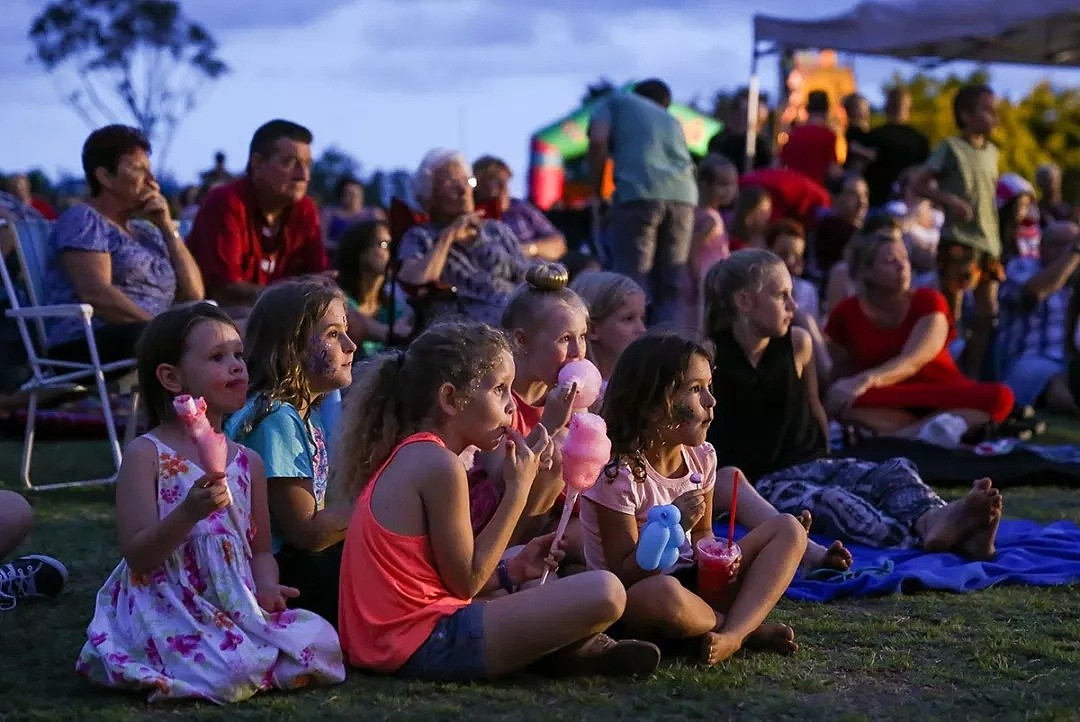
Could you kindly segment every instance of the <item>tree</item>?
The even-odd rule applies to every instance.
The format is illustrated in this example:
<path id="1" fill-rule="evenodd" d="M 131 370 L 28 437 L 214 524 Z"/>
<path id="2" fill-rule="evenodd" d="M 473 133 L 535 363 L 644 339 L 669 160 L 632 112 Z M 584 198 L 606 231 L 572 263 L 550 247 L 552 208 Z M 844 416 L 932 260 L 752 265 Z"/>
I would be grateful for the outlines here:
<path id="1" fill-rule="evenodd" d="M 28 35 L 34 46 L 34 60 L 56 78 L 63 99 L 91 128 L 106 123 L 129 122 L 141 129 L 158 148 L 162 165 L 179 123 L 194 107 L 205 81 L 217 79 L 229 71 L 227 65 L 216 55 L 217 43 L 203 26 L 184 17 L 177 0 L 54 0 L 32 21 Z"/>

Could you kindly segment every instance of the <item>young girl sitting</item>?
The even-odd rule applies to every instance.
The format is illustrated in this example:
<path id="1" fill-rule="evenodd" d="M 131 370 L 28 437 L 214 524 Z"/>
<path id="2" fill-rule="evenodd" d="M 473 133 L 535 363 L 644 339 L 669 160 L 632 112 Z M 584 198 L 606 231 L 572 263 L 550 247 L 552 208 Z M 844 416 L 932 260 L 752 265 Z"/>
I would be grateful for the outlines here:
<path id="1" fill-rule="evenodd" d="M 730 487 L 734 469 L 717 470 L 716 453 L 705 440 L 716 402 L 710 393 L 712 356 L 706 347 L 674 334 L 647 336 L 630 344 L 617 361 L 605 398 L 603 412 L 612 444 L 613 461 L 594 486 L 586 492 L 581 514 L 588 568 L 613 571 L 627 587 L 626 611 L 621 621 L 629 632 L 656 639 L 694 640 L 701 663 L 711 665 L 731 656 L 746 643 L 784 651 L 795 651 L 794 631 L 785 625 L 762 625 L 790 582 L 806 547 L 806 532 L 794 517 L 778 514 L 739 540 L 743 555 L 735 597 L 729 608 L 715 609 L 694 592 L 695 543 L 711 535 L 713 489 L 718 485 Z M 646 571 L 637 564 L 636 551 L 640 532 L 652 507 L 669 504 L 679 508 L 688 539 L 673 569 Z"/>
<path id="2" fill-rule="evenodd" d="M 601 633 L 623 613 L 626 595 L 617 578 L 606 572 L 584 573 L 521 591 L 521 584 L 542 575 L 553 534 L 535 538 L 518 554 L 502 558 L 528 499 L 541 454 L 551 441 L 542 427 L 532 445 L 512 428 L 514 363 L 508 341 L 502 332 L 480 323 L 446 323 L 425 330 L 407 350 L 387 352 L 364 364 L 345 404 L 341 428 L 351 447 L 335 461 L 333 485 L 346 500 L 356 500 L 342 560 L 339 621 L 343 648 L 349 663 L 371 671 L 434 679 L 465 680 L 504 676 L 555 652 L 553 662 L 564 673 L 648 674 L 659 664 L 659 651 L 648 643 L 612 640 Z M 469 445 L 501 455 L 504 492 L 489 523 L 474 537 L 470 519 L 468 482 L 459 455 Z M 501 589 L 508 594 L 483 603 L 475 597 Z"/>
<path id="3" fill-rule="evenodd" d="M 207 421 L 220 430 L 222 415 L 243 406 L 248 379 L 239 332 L 228 316 L 214 305 L 198 304 L 164 312 L 148 324 L 137 349 L 139 384 L 146 397 L 151 431 L 129 444 L 118 477 L 116 498 L 120 546 L 124 557 L 97 594 L 95 613 L 75 669 L 97 684 L 115 688 L 150 691 L 149 700 L 192 698 L 221 703 L 245 700 L 260 690 L 342 682 L 345 674 L 338 639 L 330 624 L 310 612 L 286 610 L 286 600 L 298 591 L 280 584 L 270 545 L 265 477 L 261 458 L 246 448 L 230 442 L 225 474 L 200 469 L 198 449 L 173 412 L 173 396 L 188 394 L 205 399 Z"/>
<path id="4" fill-rule="evenodd" d="M 706 324 L 718 358 L 712 386 L 718 405 L 709 436 L 721 463 L 738 465 L 750 480 L 739 487 L 738 522 L 752 528 L 782 512 L 800 515 L 815 532 L 875 547 L 920 547 L 936 551 L 952 551 L 978 559 L 991 557 L 1003 500 L 987 478 L 976 481 L 969 495 L 948 505 L 921 480 L 910 460 L 896 459 L 880 463 L 829 457 L 827 421 L 819 395 L 812 343 L 806 331 L 792 326 L 795 307 L 790 274 L 780 257 L 763 250 L 743 250 L 711 270 L 706 282 Z M 811 541 L 806 552 L 806 565 L 847 568 L 852 557 L 838 541 L 827 549 Z M 719 507 L 730 493 L 721 485 L 714 499 Z"/>
<path id="5" fill-rule="evenodd" d="M 293 605 L 314 611 L 337 625 L 337 585 L 343 539 L 351 508 L 326 508 L 325 499 L 328 466 L 327 437 L 319 404 L 329 392 L 347 387 L 352 381 L 352 359 L 357 348 L 349 336 L 343 292 L 328 284 L 310 279 L 273 285 L 260 296 L 246 324 L 246 341 L 251 379 L 248 399 L 241 410 L 229 418 L 225 429 L 230 437 L 260 453 L 266 467 L 273 547 L 283 582 L 301 591 Z"/>
<path id="6" fill-rule="evenodd" d="M 628 345 L 646 333 L 646 298 L 643 290 L 634 280 L 624 275 L 612 272 L 596 272 L 579 276 L 569 286 L 584 302 L 588 309 L 587 358 L 594 363 L 604 379 L 610 378 L 617 358 Z"/>

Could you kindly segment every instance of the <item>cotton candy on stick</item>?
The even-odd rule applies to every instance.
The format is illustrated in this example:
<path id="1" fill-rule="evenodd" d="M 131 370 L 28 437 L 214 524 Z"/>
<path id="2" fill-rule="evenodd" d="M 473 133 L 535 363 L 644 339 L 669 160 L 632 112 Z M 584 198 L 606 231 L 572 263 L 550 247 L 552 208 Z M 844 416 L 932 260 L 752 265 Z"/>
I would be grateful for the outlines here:
<path id="1" fill-rule="evenodd" d="M 558 386 L 569 388 L 576 383 L 577 387 L 577 395 L 574 402 L 574 409 L 580 411 L 588 408 L 594 404 L 599 397 L 603 378 L 594 364 L 586 359 L 570 361 L 561 368 L 558 375 Z"/>
<path id="2" fill-rule="evenodd" d="M 562 514 L 555 535 L 551 552 L 555 552 L 564 534 L 579 495 L 594 485 L 605 465 L 610 460 L 611 446 L 604 420 L 599 416 L 586 412 L 579 412 L 572 417 L 566 438 L 561 446 L 563 478 L 567 488 Z M 545 583 L 549 570 L 545 569 L 539 584 Z"/>

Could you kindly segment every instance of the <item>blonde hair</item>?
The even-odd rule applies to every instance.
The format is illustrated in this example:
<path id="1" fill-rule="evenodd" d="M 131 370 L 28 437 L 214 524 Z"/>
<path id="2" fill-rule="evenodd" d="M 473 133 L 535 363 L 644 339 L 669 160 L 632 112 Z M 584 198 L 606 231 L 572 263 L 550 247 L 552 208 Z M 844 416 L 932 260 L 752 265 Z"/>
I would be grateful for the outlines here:
<path id="1" fill-rule="evenodd" d="M 851 241 L 847 251 L 846 258 L 848 266 L 848 274 L 860 293 L 865 292 L 865 274 L 873 265 L 881 248 L 890 243 L 903 242 L 900 228 L 895 222 L 859 236 Z"/>
<path id="2" fill-rule="evenodd" d="M 762 249 L 744 249 L 735 252 L 726 259 L 713 265 L 707 274 L 704 283 L 705 309 L 705 332 L 711 338 L 732 326 L 738 314 L 734 299 L 737 292 L 750 289 L 754 292 L 762 291 L 769 270 L 775 267 L 785 267 L 781 258 L 770 251 Z"/>
<path id="3" fill-rule="evenodd" d="M 635 294 L 644 295 L 644 291 L 638 283 L 629 277 L 619 273 L 606 271 L 598 271 L 580 275 L 570 285 L 570 289 L 578 295 L 587 307 L 590 329 L 594 329 L 617 312 L 627 298 Z M 589 343 L 587 356 L 593 361 L 592 344 Z"/>
<path id="4" fill-rule="evenodd" d="M 446 322 L 432 326 L 415 339 L 408 348 L 388 351 L 359 364 L 353 385 L 345 397 L 336 446 L 331 464 L 329 489 L 339 502 L 350 503 L 356 499 L 378 469 L 386 462 L 395 446 L 408 436 L 435 422 L 436 397 L 442 385 L 448 383 L 461 392 L 472 393 L 496 364 L 502 352 L 511 353 L 509 341 L 502 331 L 480 322 Z"/>
<path id="5" fill-rule="evenodd" d="M 249 423 L 252 428 L 269 412 L 270 402 L 277 401 L 290 404 L 299 409 L 309 409 L 313 397 L 303 361 L 305 350 L 317 324 L 334 300 L 344 301 L 345 297 L 341 290 L 327 281 L 305 279 L 280 283 L 267 288 L 258 298 L 246 322 L 245 339 L 245 352 L 249 374 L 249 389 L 262 397 Z"/>
<path id="6" fill-rule="evenodd" d="M 544 311 L 547 304 L 553 302 L 580 309 L 588 318 L 589 310 L 582 298 L 568 287 L 569 275 L 566 267 L 561 264 L 552 262 L 545 262 L 534 265 L 526 272 L 525 283 L 516 289 L 511 296 L 503 313 L 500 326 L 508 330 L 523 329 L 528 330 L 536 328 L 546 317 Z"/>

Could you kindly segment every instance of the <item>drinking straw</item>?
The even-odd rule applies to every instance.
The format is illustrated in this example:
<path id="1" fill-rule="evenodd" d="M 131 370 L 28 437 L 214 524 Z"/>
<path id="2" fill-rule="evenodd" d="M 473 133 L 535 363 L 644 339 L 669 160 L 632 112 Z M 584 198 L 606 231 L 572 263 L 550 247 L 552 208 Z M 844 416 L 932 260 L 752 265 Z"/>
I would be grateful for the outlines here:
<path id="1" fill-rule="evenodd" d="M 737 497 L 738 493 L 740 476 L 742 472 L 737 469 L 733 475 L 733 485 L 731 498 L 728 540 L 728 546 L 729 550 L 733 546 L 736 520 Z"/>

